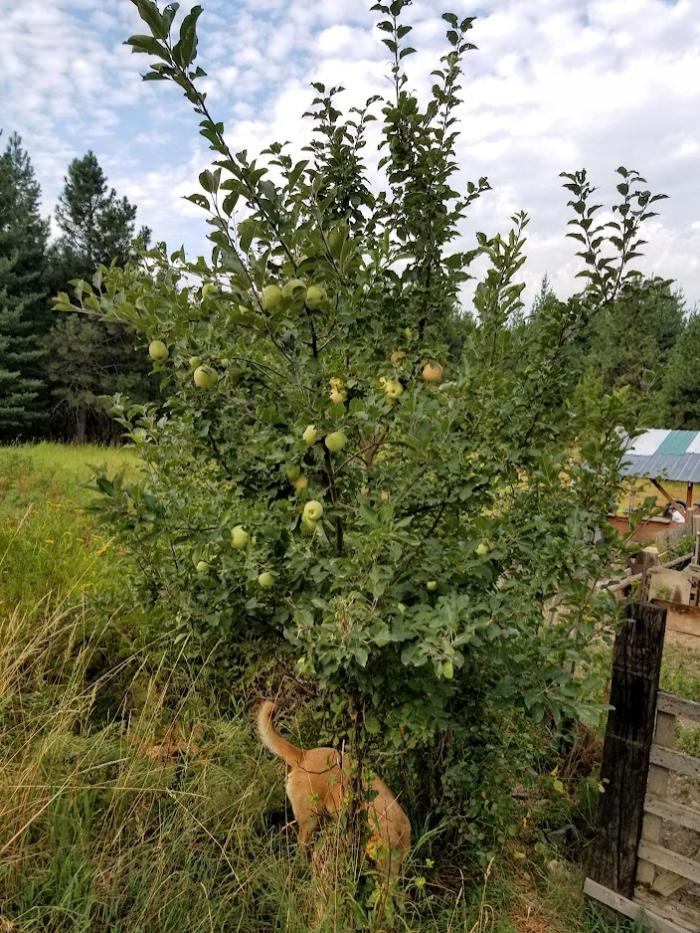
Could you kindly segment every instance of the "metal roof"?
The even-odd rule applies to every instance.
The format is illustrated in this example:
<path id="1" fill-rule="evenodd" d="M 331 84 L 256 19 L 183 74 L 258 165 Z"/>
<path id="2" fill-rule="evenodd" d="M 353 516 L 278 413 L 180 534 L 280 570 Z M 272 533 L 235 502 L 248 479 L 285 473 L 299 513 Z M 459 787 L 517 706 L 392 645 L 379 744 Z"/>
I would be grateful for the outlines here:
<path id="1" fill-rule="evenodd" d="M 680 430 L 650 429 L 632 440 L 625 456 L 621 471 L 623 475 L 685 482 L 700 483 L 700 432 Z"/>

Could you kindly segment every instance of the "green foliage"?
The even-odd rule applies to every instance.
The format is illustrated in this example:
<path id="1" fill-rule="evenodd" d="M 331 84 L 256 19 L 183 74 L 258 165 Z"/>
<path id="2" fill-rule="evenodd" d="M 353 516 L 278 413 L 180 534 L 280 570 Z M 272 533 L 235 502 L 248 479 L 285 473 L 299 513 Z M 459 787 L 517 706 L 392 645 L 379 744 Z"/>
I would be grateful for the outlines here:
<path id="1" fill-rule="evenodd" d="M 700 378 L 696 363 L 700 349 L 700 313 L 691 313 L 667 361 L 659 401 L 664 427 L 700 430 Z"/>
<path id="2" fill-rule="evenodd" d="M 83 512 L 91 463 L 135 477 L 140 465 L 131 451 L 42 444 L 0 450 L 0 572 L 2 576 L 0 619 L 0 879 L 3 921 L 29 931 L 130 930 L 207 931 L 213 929 L 261 930 L 386 929 L 387 924 L 376 923 L 341 836 L 329 825 L 316 845 L 313 871 L 296 851 L 286 829 L 282 768 L 261 752 L 240 699 L 221 707 L 203 670 L 180 663 L 175 669 L 162 652 L 167 633 L 158 614 L 128 613 L 122 605 L 129 567 Z M 449 847 L 445 831 L 423 832 L 428 819 L 414 824 L 415 846 L 407 867 L 406 893 L 396 892 L 397 929 L 514 933 L 527 923 L 555 933 L 611 933 L 615 930 L 583 902 L 580 870 L 537 842 L 536 807 L 519 810 L 498 791 L 504 762 L 484 756 L 462 755 L 464 737 L 457 731 L 432 749 L 452 770 L 446 787 L 457 787 L 461 770 L 473 768 L 482 788 L 465 807 L 464 832 L 488 832 L 490 807 L 509 804 L 507 842 L 486 871 L 466 871 L 461 849 Z M 530 753 L 542 739 L 515 718 L 486 721 L 463 710 L 455 726 L 479 731 L 478 743 L 490 743 L 496 756 Z M 439 790 L 417 782 L 408 756 L 385 757 L 381 768 L 393 786 L 422 793 L 430 808 L 438 802 Z M 547 820 L 553 830 L 556 811 L 568 823 L 569 815 L 550 775 L 534 784 L 549 789 Z M 665 686 L 679 689 L 674 677 L 689 673 L 688 652 L 679 650 L 666 674 Z M 318 725 L 306 719 L 283 726 L 299 742 L 318 735 Z M 514 850 L 529 857 L 511 864 L 506 853 Z"/>
<path id="3" fill-rule="evenodd" d="M 40 362 L 44 354 L 40 341 L 46 326 L 46 298 L 43 279 L 48 226 L 39 213 L 40 192 L 31 163 L 16 133 L 10 139 L 0 158 L 0 437 L 7 439 L 27 431 L 41 419 L 40 388 Z"/>
<path id="4" fill-rule="evenodd" d="M 165 342 L 169 358 L 155 364 L 164 398 L 157 407 L 117 399 L 115 412 L 148 468 L 139 483 L 98 476 L 102 513 L 119 540 L 138 558 L 144 589 L 159 601 L 186 656 L 211 659 L 221 672 L 262 651 L 274 652 L 336 714 L 335 738 L 349 734 L 360 756 L 380 746 L 412 758 L 437 800 L 448 787 L 454 821 L 488 778 L 497 797 L 514 770 L 532 768 L 529 760 L 511 759 L 495 723 L 515 711 L 525 724 L 557 723 L 580 712 L 574 667 L 585 662 L 584 647 L 604 629 L 611 607 L 595 587 L 618 543 L 605 518 L 619 497 L 620 425 L 632 428 L 624 394 L 582 398 L 569 365 L 574 346 L 593 317 L 619 294 L 652 198 L 636 174 L 619 170 L 627 187 L 607 235 L 592 228 L 595 213 L 585 172 L 566 176 L 590 274 L 586 288 L 573 302 L 548 306 L 524 337 L 510 322 L 520 311 L 527 216 L 519 213 L 507 235 L 478 234 L 472 250 L 455 249 L 467 208 L 489 188 L 485 179 L 457 191 L 455 106 L 471 22 L 446 14 L 448 47 L 426 105 L 409 92 L 401 61 L 411 53 L 402 2 L 375 5 L 392 59 L 393 97 L 381 103 L 384 191 L 371 192 L 362 160 L 363 127 L 373 106 L 345 121 L 335 109 L 335 91 L 317 86 L 310 158 L 295 164 L 282 145 L 272 144 L 259 160 L 231 151 L 197 84 L 202 71 L 193 67 L 193 21 L 182 25 L 177 54 L 168 13 L 138 0 L 150 36 L 129 39 L 134 51 L 158 57 L 146 78 L 171 78 L 191 101 L 216 159 L 189 200 L 207 210 L 213 248 L 210 262 L 157 248 L 122 268 L 102 268 L 98 289 L 79 282 L 74 299 L 61 295 L 57 307 L 101 311 L 106 321 L 128 323 L 138 332 L 144 355 L 153 339 Z M 460 324 L 460 290 L 475 256 L 487 257 L 488 270 L 476 289 L 474 322 Z M 456 767 L 443 770 L 430 750 L 450 741 L 453 718 L 470 710 L 465 729 L 455 729 Z M 323 503 L 323 518 L 304 521 L 302 508 L 311 499 Z M 233 546 L 232 528 L 250 532 L 245 547 Z M 488 777 L 485 762 L 509 758 Z M 475 769 L 463 768 L 467 753 L 476 757 Z"/>
<path id="5" fill-rule="evenodd" d="M 102 398 L 117 391 L 125 391 L 139 401 L 154 396 L 144 361 L 134 354 L 133 336 L 128 327 L 109 325 L 94 315 L 91 319 L 79 318 L 63 319 L 56 322 L 48 341 L 47 375 L 51 392 L 52 422 L 55 433 L 82 443 L 89 437 L 105 441 L 115 438 L 115 427 Z M 134 252 L 134 243 L 136 207 L 108 187 L 106 178 L 94 154 L 89 152 L 82 159 L 74 159 L 70 165 L 56 211 L 56 218 L 61 234 L 51 252 L 51 276 L 56 289 L 65 289 L 71 281 L 78 289 L 81 280 L 88 279 L 99 290 L 101 281 L 93 276 L 98 264 L 123 264 Z M 148 242 L 149 231 L 144 228 L 139 235 L 142 246 Z"/>

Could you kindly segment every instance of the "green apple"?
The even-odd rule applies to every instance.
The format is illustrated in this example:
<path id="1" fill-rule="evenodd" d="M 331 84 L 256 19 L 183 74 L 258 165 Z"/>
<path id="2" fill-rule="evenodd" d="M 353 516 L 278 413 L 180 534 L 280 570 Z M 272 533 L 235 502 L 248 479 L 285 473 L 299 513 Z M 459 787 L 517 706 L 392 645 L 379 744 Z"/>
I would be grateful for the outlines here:
<path id="1" fill-rule="evenodd" d="M 485 542 L 481 542 L 475 549 L 476 554 L 481 557 L 489 553 L 489 546 Z"/>
<path id="2" fill-rule="evenodd" d="M 296 491 L 301 491 L 307 488 L 309 481 L 307 477 L 303 475 L 301 475 L 291 482 Z"/>
<path id="3" fill-rule="evenodd" d="M 265 571 L 258 576 L 257 581 L 260 587 L 264 589 L 269 589 L 273 587 L 274 583 L 274 575 L 269 571 Z"/>
<path id="4" fill-rule="evenodd" d="M 339 430 L 326 436 L 325 441 L 325 445 L 329 451 L 336 453 L 343 449 L 347 442 L 347 437 L 343 431 Z"/>
<path id="5" fill-rule="evenodd" d="M 236 525 L 231 532 L 231 539 L 233 547 L 237 549 L 243 549 L 247 544 L 249 540 L 249 534 L 242 525 Z"/>
<path id="6" fill-rule="evenodd" d="M 315 425 L 311 424 L 307 426 L 302 435 L 304 442 L 309 446 L 313 445 L 318 439 L 318 433 Z"/>
<path id="7" fill-rule="evenodd" d="M 276 285 L 269 285 L 262 289 L 261 303 L 264 311 L 269 312 L 275 312 L 281 307 L 283 300 L 283 294 L 281 289 Z"/>
<path id="8" fill-rule="evenodd" d="M 438 582 L 434 580 L 431 580 L 426 582 L 426 588 L 430 591 L 434 591 L 436 590 L 438 586 Z"/>
<path id="9" fill-rule="evenodd" d="M 317 522 L 321 519 L 324 511 L 323 506 L 318 500 L 310 500 L 305 505 L 303 511 L 303 515 L 308 521 Z"/>
<path id="10" fill-rule="evenodd" d="M 390 400 L 396 400 L 404 391 L 403 385 L 397 380 L 388 380 L 383 384 L 383 388 L 386 395 Z"/>
<path id="11" fill-rule="evenodd" d="M 302 531 L 308 534 L 313 534 L 317 530 L 318 526 L 318 522 L 310 520 L 306 516 L 302 515 L 301 523 Z"/>
<path id="12" fill-rule="evenodd" d="M 164 342 L 160 340 L 153 340 L 149 345 L 148 352 L 152 360 L 156 362 L 163 362 L 168 359 L 169 353 L 168 349 Z"/>
<path id="13" fill-rule="evenodd" d="M 442 676 L 446 679 L 451 680 L 454 676 L 454 669 L 452 661 L 447 661 L 442 664 L 441 669 Z"/>
<path id="14" fill-rule="evenodd" d="M 198 388 L 207 389 L 212 388 L 218 380 L 218 375 L 214 370 L 207 366 L 200 366 L 194 371 L 193 378 L 195 384 Z"/>
<path id="15" fill-rule="evenodd" d="M 327 301 L 327 293 L 325 289 L 322 285 L 318 285 L 312 284 L 308 289 L 306 295 L 306 306 L 313 311 L 319 310 Z"/>
<path id="16" fill-rule="evenodd" d="M 301 476 L 301 470 L 297 465 L 293 464 L 288 466 L 285 470 L 285 475 L 288 481 L 292 484 L 296 480 Z"/>
<path id="17" fill-rule="evenodd" d="M 201 559 L 196 565 L 196 572 L 200 574 L 206 574 L 209 570 L 209 563 Z"/>
<path id="18" fill-rule="evenodd" d="M 218 294 L 218 288 L 215 284 L 211 283 L 205 283 L 202 287 L 202 297 L 205 298 Z"/>
<path id="19" fill-rule="evenodd" d="M 196 356 L 192 356 L 189 360 L 189 366 L 191 370 L 198 369 L 202 365 L 200 357 Z"/>
<path id="20" fill-rule="evenodd" d="M 283 296 L 293 310 L 299 310 L 304 306 L 307 292 L 305 284 L 301 279 L 292 279 L 284 285 L 282 292 Z"/>

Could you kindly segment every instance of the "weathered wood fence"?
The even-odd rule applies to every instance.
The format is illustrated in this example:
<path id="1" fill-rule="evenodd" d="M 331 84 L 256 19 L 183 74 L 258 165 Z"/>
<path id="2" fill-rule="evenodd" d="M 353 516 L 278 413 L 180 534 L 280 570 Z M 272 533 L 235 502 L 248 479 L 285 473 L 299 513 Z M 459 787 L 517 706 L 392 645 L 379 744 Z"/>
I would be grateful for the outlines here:
<path id="1" fill-rule="evenodd" d="M 678 893 L 691 884 L 700 884 L 700 836 L 694 856 L 682 855 L 663 844 L 665 830 L 669 825 L 700 833 L 700 810 L 675 801 L 668 795 L 673 774 L 700 780 L 700 760 L 675 749 L 677 719 L 700 723 L 700 704 L 658 690 L 666 622 L 666 609 L 650 603 L 632 603 L 615 642 L 609 716 L 606 731 L 601 776 L 606 789 L 600 801 L 598 843 L 584 892 L 601 903 L 631 918 L 644 917 L 650 928 L 658 933 L 700 933 L 700 909 L 679 902 Z"/>

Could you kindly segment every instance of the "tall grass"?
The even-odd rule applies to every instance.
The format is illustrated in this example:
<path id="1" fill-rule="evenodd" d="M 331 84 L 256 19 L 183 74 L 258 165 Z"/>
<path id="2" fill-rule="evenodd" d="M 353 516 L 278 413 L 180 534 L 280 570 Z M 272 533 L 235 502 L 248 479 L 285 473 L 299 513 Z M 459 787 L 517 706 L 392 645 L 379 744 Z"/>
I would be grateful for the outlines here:
<path id="1" fill-rule="evenodd" d="M 202 674 L 162 650 L 156 625 L 146 625 L 138 610 L 121 608 L 115 598 L 124 587 L 129 568 L 81 510 L 90 494 L 81 485 L 88 478 L 90 462 L 136 470 L 134 459 L 126 452 L 41 445 L 0 451 L 0 930 L 43 933 L 240 931 L 244 933 L 366 930 L 437 931 L 468 933 L 594 933 L 614 929 L 584 908 L 579 874 L 561 862 L 555 879 L 533 863 L 494 862 L 482 880 L 434 865 L 425 859 L 418 839 L 400 888 L 388 900 L 348 854 L 339 825 L 327 825 L 317 842 L 310 862 L 298 851 L 283 790 L 283 768 L 260 747 L 243 703 L 222 710 Z"/>

